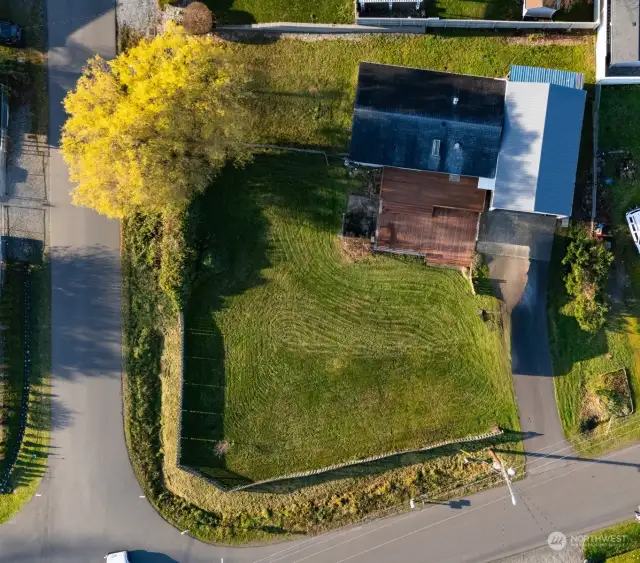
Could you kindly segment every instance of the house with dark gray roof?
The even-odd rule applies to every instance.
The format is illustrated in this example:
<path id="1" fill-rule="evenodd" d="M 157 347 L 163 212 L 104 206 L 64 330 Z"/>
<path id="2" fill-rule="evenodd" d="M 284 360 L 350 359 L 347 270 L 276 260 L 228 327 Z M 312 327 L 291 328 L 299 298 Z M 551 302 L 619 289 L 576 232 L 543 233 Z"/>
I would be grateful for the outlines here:
<path id="1" fill-rule="evenodd" d="M 584 77 L 580 73 L 521 66 L 512 67 L 510 80 L 480 77 L 361 62 L 353 120 L 350 159 L 359 164 L 383 168 L 380 192 L 380 206 L 375 241 L 378 250 L 422 255 L 429 262 L 461 265 L 470 262 L 477 234 L 480 213 L 494 209 L 549 215 L 564 219 L 571 214 L 586 94 L 583 89 Z"/>
<path id="2" fill-rule="evenodd" d="M 354 112 L 350 155 L 353 161 L 365 164 L 477 177 L 494 178 L 504 121 L 504 101 L 506 81 L 502 80 L 379 64 L 361 63 Z"/>

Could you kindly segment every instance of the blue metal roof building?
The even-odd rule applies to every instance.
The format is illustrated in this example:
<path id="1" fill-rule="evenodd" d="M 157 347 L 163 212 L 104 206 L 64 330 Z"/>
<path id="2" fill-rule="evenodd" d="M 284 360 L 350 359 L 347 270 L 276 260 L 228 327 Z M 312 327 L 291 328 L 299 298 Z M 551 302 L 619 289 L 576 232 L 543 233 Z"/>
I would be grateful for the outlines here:
<path id="1" fill-rule="evenodd" d="M 575 72 L 519 65 L 511 65 L 510 69 L 509 78 L 511 82 L 545 83 L 549 84 L 582 90 L 584 86 L 584 74 Z"/>

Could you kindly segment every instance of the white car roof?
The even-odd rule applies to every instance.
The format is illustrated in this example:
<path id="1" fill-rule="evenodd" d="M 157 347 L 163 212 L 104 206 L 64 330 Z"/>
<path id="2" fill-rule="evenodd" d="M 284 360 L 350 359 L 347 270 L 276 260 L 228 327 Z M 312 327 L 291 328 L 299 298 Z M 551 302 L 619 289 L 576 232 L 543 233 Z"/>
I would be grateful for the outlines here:
<path id="1" fill-rule="evenodd" d="M 129 563 L 129 559 L 128 559 L 126 550 L 121 552 L 117 552 L 111 553 L 107 555 L 106 560 L 109 563 Z"/>

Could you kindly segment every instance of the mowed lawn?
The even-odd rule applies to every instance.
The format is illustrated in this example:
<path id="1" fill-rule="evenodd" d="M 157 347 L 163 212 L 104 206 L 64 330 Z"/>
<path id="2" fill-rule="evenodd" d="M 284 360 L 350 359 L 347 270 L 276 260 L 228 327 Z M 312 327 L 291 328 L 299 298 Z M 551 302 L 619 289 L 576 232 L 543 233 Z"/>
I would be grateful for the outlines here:
<path id="1" fill-rule="evenodd" d="M 347 191 L 354 183 L 340 161 L 328 168 L 322 156 L 287 153 L 264 153 L 243 170 L 228 169 L 203 198 L 202 238 L 209 243 L 204 259 L 211 275 L 192 294 L 186 316 L 185 396 L 182 435 L 195 439 L 183 441 L 183 462 L 215 474 L 219 467 L 255 481 L 397 450 L 422 447 L 440 441 L 489 431 L 493 425 L 517 429 L 517 414 L 512 389 L 509 362 L 500 331 L 485 323 L 477 311 L 495 301 L 472 296 L 469 283 L 458 271 L 426 267 L 420 260 L 381 255 L 352 263 L 341 256 L 338 237 Z M 225 440 L 225 455 L 216 455 L 216 444 Z"/>
<path id="2" fill-rule="evenodd" d="M 594 83 L 595 69 L 593 37 L 574 37 L 566 44 L 557 45 L 541 37 L 506 37 L 495 33 L 467 35 L 444 30 L 445 34 L 420 36 L 397 36 L 379 35 L 340 40 L 307 42 L 287 38 L 264 44 L 227 43 L 250 74 L 252 126 L 255 141 L 326 147 L 340 151 L 348 150 L 359 63 L 365 61 L 492 77 L 506 77 L 511 64 L 539 66 L 583 72 L 587 83 Z"/>
<path id="3" fill-rule="evenodd" d="M 205 0 L 205 3 L 209 6 L 216 16 L 218 23 L 227 24 L 246 24 L 260 22 L 293 22 L 316 23 L 353 23 L 355 16 L 355 3 L 350 0 L 302 0 L 295 2 L 288 0 Z"/>
<path id="4" fill-rule="evenodd" d="M 338 23 L 355 23 L 355 2 L 348 0 L 323 0 L 319 1 L 303 0 L 294 3 L 289 0 L 205 0 L 216 16 L 219 23 L 226 24 L 243 24 L 269 22 Z M 437 17 L 449 19 L 483 19 L 516 20 L 521 18 L 522 7 L 514 0 L 436 0 L 426 2 L 426 17 Z M 380 12 L 381 17 L 385 17 L 384 13 Z"/>

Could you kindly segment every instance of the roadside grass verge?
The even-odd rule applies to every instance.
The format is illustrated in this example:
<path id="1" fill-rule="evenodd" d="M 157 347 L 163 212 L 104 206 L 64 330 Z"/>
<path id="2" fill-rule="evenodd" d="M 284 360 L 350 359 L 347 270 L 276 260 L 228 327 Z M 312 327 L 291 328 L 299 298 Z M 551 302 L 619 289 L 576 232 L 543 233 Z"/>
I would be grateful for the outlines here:
<path id="1" fill-rule="evenodd" d="M 635 549 L 637 550 L 620 555 L 607 559 L 608 563 L 636 563 L 640 562 L 640 549 Z"/>
<path id="2" fill-rule="evenodd" d="M 9 371 L 8 385 L 13 386 L 12 416 L 19 415 L 15 408 L 15 401 L 22 390 L 25 358 L 22 337 L 24 326 L 24 311 L 21 305 L 23 298 L 22 290 L 25 275 L 30 276 L 31 300 L 31 316 L 29 326 L 31 342 L 31 384 L 26 428 L 16 463 L 9 484 L 14 490 L 13 494 L 0 495 L 0 524 L 4 523 L 17 513 L 34 494 L 46 469 L 49 449 L 50 413 L 50 272 L 48 262 L 38 266 L 32 266 L 21 272 L 22 267 L 15 264 L 8 265 L 7 276 L 0 301 L 0 316 L 2 320 L 4 341 L 3 362 Z M 15 447 L 17 425 L 11 425 L 3 439 L 3 451 Z M 4 463 L 0 463 L 3 475 L 5 468 Z M 8 459 L 5 454 L 3 462 Z"/>
<path id="3" fill-rule="evenodd" d="M 540 36 L 508 37 L 496 33 L 484 34 L 476 32 L 472 35 L 443 30 L 443 34 L 405 37 L 382 35 L 361 37 L 351 40 L 318 41 L 310 42 L 284 38 L 279 40 L 262 40 L 261 44 L 226 42 L 251 75 L 251 130 L 254 135 L 252 142 L 323 147 L 339 152 L 348 150 L 359 63 L 365 61 L 492 77 L 506 77 L 511 64 L 539 66 L 583 72 L 587 83 L 593 83 L 595 76 L 594 41 L 590 36 L 572 37 L 568 44 L 557 44 Z"/>
<path id="4" fill-rule="evenodd" d="M 548 299 L 549 338 L 554 368 L 556 397 L 560 418 L 566 435 L 578 453 L 587 456 L 596 456 L 626 444 L 640 436 L 640 417 L 638 411 L 622 420 L 633 423 L 623 432 L 613 432 L 621 422 L 614 420 L 611 427 L 606 424 L 600 425 L 593 432 L 583 433 L 581 414 L 585 389 L 589 382 L 595 382 L 602 375 L 625 367 L 629 376 L 634 406 L 638 404 L 638 391 L 640 384 L 633 353 L 625 330 L 621 328 L 622 314 L 614 307 L 604 328 L 593 334 L 585 332 L 579 327 L 569 303 L 563 280 L 565 270 L 561 263 L 569 241 L 561 234 L 556 234 L 550 268 Z"/>
<path id="5" fill-rule="evenodd" d="M 598 531 L 590 534 L 585 543 L 583 549 L 583 556 L 589 561 L 593 563 L 602 563 L 612 561 L 617 563 L 636 561 L 640 551 L 635 551 L 640 549 L 640 525 L 634 520 L 629 520 Z"/>
<path id="6" fill-rule="evenodd" d="M 626 445 L 640 439 L 640 415 L 638 409 L 640 395 L 640 259 L 630 236 L 624 216 L 629 209 L 640 205 L 640 182 L 636 179 L 620 178 L 615 159 L 605 157 L 604 177 L 612 178 L 613 184 L 604 187 L 604 192 L 600 197 L 609 205 L 614 241 L 613 249 L 615 257 L 609 288 L 613 298 L 612 309 L 605 328 L 594 335 L 581 331 L 567 306 L 560 262 L 567 244 L 561 238 L 557 238 L 551 271 L 549 291 L 550 337 L 556 373 L 556 395 L 561 419 L 568 438 L 575 444 L 579 443 L 578 452 L 594 456 Z M 610 429 L 604 424 L 591 433 L 585 434 L 580 431 L 580 411 L 586 382 L 603 374 L 625 367 L 629 376 L 632 398 L 635 410 L 634 414 L 623 419 L 625 424 L 630 423 L 620 435 L 613 431 L 620 423 L 615 419 Z M 600 108 L 600 131 L 599 148 L 603 152 L 621 150 L 628 151 L 634 163 L 637 178 L 640 160 L 640 119 L 636 110 L 640 101 L 640 88 L 632 86 L 603 87 Z"/>

